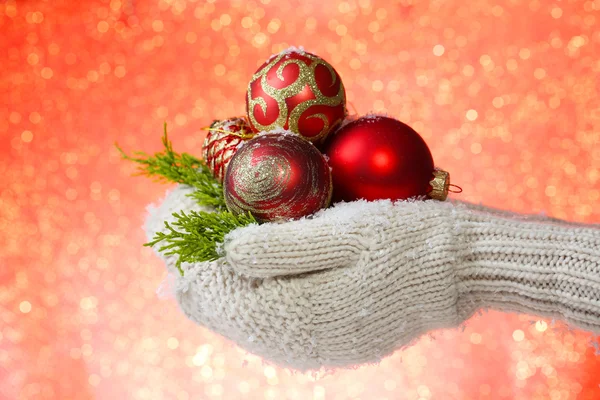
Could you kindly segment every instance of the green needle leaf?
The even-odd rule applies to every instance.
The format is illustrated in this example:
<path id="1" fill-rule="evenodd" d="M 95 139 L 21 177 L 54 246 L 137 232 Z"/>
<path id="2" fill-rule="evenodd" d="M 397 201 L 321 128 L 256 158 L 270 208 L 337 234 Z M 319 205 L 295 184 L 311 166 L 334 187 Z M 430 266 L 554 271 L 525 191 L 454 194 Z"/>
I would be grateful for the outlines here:
<path id="1" fill-rule="evenodd" d="M 183 276 L 183 271 L 181 267 L 181 262 L 196 262 L 213 261 L 223 256 L 217 247 L 223 243 L 226 235 L 231 231 L 257 222 L 250 213 L 246 214 L 234 215 L 228 211 L 216 213 L 192 211 L 188 213 L 182 212 L 173 214 L 177 220 L 171 224 L 165 221 L 166 232 L 158 232 L 151 242 L 145 244 L 145 246 L 154 246 L 159 243 L 163 243 L 159 250 L 165 255 L 178 255 L 179 257 L 176 265 Z"/>
<path id="2" fill-rule="evenodd" d="M 197 211 L 174 213 L 176 221 L 170 224 L 165 222 L 165 232 L 158 232 L 152 240 L 144 246 L 154 246 L 160 243 L 159 251 L 165 255 L 178 255 L 178 260 L 176 265 L 183 276 L 182 262 L 196 262 L 213 261 L 223 256 L 218 247 L 222 244 L 227 233 L 237 228 L 257 223 L 255 219 L 250 213 L 246 214 L 234 215 L 226 209 L 222 186 L 214 177 L 203 161 L 191 155 L 184 153 L 179 154 L 173 150 L 172 143 L 168 140 L 167 126 L 165 122 L 162 140 L 164 150 L 153 155 L 137 152 L 132 156 L 127 155 L 117 144 L 114 144 L 124 159 L 137 163 L 139 168 L 136 175 L 145 175 L 161 182 L 171 182 L 189 185 L 196 189 L 188 195 L 195 199 L 199 205 L 208 206 L 214 208 L 216 212 Z"/>
<path id="3" fill-rule="evenodd" d="M 165 122 L 162 140 L 164 151 L 150 155 L 143 152 L 135 152 L 133 157 L 128 155 L 116 144 L 115 145 L 123 158 L 139 164 L 137 175 L 143 175 L 151 177 L 160 182 L 172 182 L 190 185 L 196 189 L 191 195 L 200 205 L 214 207 L 218 212 L 226 209 L 222 186 L 213 176 L 210 170 L 203 161 L 191 155 L 185 153 L 179 154 L 174 151 L 167 135 L 167 126 Z"/>

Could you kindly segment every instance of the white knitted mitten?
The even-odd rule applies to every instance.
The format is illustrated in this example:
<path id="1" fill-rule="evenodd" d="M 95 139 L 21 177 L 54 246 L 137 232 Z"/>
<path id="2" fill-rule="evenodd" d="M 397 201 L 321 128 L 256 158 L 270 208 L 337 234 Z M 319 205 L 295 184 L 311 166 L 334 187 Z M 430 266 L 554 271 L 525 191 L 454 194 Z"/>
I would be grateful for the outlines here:
<path id="1" fill-rule="evenodd" d="M 232 340 L 242 347 L 271 361 L 298 369 L 340 366 L 376 361 L 433 329 L 458 326 L 480 308 L 493 308 L 561 319 L 574 326 L 600 333 L 600 229 L 538 217 L 527 217 L 457 202 L 427 201 L 387 201 L 342 203 L 320 212 L 312 218 L 277 224 L 252 225 L 230 232 L 224 245 L 226 257 L 211 263 L 184 264 L 183 278 L 174 268 L 175 258 L 161 256 L 178 281 L 176 297 L 184 313 L 194 321 Z M 171 212 L 201 209 L 186 194 L 193 189 L 179 185 L 149 217 L 146 228 L 149 240 L 164 227 L 164 220 L 172 221 Z"/>

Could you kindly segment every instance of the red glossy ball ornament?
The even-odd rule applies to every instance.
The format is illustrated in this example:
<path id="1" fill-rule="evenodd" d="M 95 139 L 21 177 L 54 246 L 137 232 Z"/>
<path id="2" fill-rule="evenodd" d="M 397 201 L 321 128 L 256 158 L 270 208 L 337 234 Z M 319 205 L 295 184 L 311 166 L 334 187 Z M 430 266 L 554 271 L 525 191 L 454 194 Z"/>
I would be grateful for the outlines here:
<path id="1" fill-rule="evenodd" d="M 233 156 L 226 171 L 224 182 L 224 195 L 227 207 L 234 214 L 249 212 L 260 222 L 277 221 L 301 218 L 328 206 L 331 199 L 332 188 L 331 173 L 325 158 L 313 144 L 293 133 L 271 133 L 259 135 L 245 143 Z"/>
<path id="2" fill-rule="evenodd" d="M 434 164 L 429 148 L 420 135 L 407 125 L 395 119 L 381 116 L 370 116 L 361 118 L 349 123 L 333 134 L 325 144 L 324 152 L 329 158 L 334 186 L 333 201 L 353 201 L 359 199 L 371 200 L 384 199 L 400 200 L 428 194 L 431 190 L 430 182 L 434 177 Z"/>
<path id="3" fill-rule="evenodd" d="M 314 143 L 322 143 L 328 134 L 336 129 L 347 115 L 345 90 L 339 75 L 329 63 L 317 56 L 299 49 L 292 48 L 273 56 L 256 71 L 248 86 L 246 100 L 248 121 L 252 129 L 257 132 L 267 132 L 280 128 L 294 132 Z"/>

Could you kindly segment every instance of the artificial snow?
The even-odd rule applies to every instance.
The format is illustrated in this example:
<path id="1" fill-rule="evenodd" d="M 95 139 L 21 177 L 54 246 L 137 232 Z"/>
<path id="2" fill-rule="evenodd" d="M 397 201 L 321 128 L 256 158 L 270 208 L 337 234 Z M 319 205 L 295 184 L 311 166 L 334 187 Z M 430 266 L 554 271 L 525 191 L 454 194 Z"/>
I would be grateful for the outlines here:
<path id="1" fill-rule="evenodd" d="M 291 46 L 286 49 L 278 53 L 272 55 L 267 59 L 266 63 L 268 63 L 273 59 L 276 57 L 281 56 L 286 56 L 295 53 L 301 55 L 305 55 L 306 51 L 305 51 L 303 46 L 295 47 L 297 46 Z"/>

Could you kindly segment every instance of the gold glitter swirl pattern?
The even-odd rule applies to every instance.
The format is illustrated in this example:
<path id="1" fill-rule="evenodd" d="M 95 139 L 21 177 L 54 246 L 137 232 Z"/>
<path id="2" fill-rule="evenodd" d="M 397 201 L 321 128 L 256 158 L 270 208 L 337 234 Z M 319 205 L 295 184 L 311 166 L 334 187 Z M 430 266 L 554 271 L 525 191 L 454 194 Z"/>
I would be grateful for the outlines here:
<path id="1" fill-rule="evenodd" d="M 258 136 L 247 143 L 233 157 L 227 170 L 224 183 L 224 190 L 227 207 L 234 214 L 250 212 L 260 221 L 274 221 L 298 218 L 311 214 L 329 205 L 331 199 L 332 187 L 331 175 L 326 161 L 319 151 L 309 142 L 291 133 L 287 134 L 271 134 Z"/>
<path id="2" fill-rule="evenodd" d="M 337 73 L 330 64 L 318 57 L 306 52 L 298 53 L 284 51 L 271 59 L 255 73 L 248 87 L 247 100 L 248 118 L 253 128 L 258 131 L 271 131 L 277 128 L 284 128 L 300 134 L 312 142 L 319 142 L 343 120 L 346 114 L 345 104 L 346 100 L 344 87 Z M 257 105 L 265 116 L 273 111 L 269 108 L 266 100 L 258 93 L 253 93 L 252 86 L 255 81 L 260 81 L 260 88 L 264 94 L 276 102 L 278 110 L 271 124 L 263 124 L 258 121 L 254 112 Z M 274 87 L 268 83 L 269 75 L 276 66 L 275 75 L 283 83 L 286 79 L 283 72 L 288 65 L 296 65 L 298 69 L 298 77 L 290 84 L 282 88 Z M 325 67 L 331 78 L 331 87 L 339 85 L 337 92 L 332 96 L 326 96 L 319 87 L 316 71 L 319 66 Z M 314 128 L 302 129 L 300 121 L 315 118 L 323 121 L 323 126 L 316 132 L 312 132 Z M 304 115 L 312 106 L 332 107 L 330 118 L 322 112 Z M 312 95 L 297 104 L 293 104 L 290 99 L 301 94 L 309 88 Z M 302 59 L 290 58 L 292 54 L 300 54 Z M 308 65 L 304 60 L 305 59 L 311 60 Z"/>

